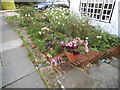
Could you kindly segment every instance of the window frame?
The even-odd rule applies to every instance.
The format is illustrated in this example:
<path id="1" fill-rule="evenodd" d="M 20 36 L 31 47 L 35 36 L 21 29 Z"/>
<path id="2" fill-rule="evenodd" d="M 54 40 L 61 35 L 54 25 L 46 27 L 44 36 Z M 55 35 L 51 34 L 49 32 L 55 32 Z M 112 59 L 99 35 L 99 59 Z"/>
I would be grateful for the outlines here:
<path id="1" fill-rule="evenodd" d="M 82 14 L 87 15 L 92 19 L 97 21 L 106 22 L 110 23 L 111 21 L 112 16 L 116 1 L 117 0 L 99 0 L 99 3 L 98 0 L 80 0 L 79 7 L 79 12 Z M 107 7 L 105 10 L 105 5 L 107 5 Z M 108 14 L 108 10 L 110 13 L 111 14 Z M 106 11 L 106 14 L 103 13 Z M 108 16 L 108 20 L 107 18 Z M 98 11 L 95 11 L 96 10 Z"/>

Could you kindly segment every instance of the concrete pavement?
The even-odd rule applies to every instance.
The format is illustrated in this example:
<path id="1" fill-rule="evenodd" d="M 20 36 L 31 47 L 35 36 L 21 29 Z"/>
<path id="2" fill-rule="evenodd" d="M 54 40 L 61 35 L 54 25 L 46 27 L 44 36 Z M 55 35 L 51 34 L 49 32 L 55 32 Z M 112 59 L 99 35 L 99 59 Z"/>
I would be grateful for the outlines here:
<path id="1" fill-rule="evenodd" d="M 42 81 L 40 77 L 36 71 L 36 69 L 33 64 L 29 59 L 27 55 L 27 52 L 25 48 L 19 46 L 23 45 L 22 44 L 22 41 L 16 33 L 13 28 L 8 25 L 4 16 L 5 15 L 4 13 L 0 13 L 0 44 L 0 56 L 1 54 L 0 61 L 0 76 L 3 76 L 1 77 L 0 78 L 0 87 L 7 88 L 45 88 L 45 86 Z M 2 61 L 2 65 L 1 67 L 1 63 Z"/>

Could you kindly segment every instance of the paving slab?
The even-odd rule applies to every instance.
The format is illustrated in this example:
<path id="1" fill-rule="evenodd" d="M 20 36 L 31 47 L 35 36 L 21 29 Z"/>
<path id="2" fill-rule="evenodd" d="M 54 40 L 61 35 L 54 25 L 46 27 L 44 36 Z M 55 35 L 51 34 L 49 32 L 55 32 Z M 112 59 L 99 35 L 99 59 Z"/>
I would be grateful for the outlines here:
<path id="1" fill-rule="evenodd" d="M 118 88 L 118 79 L 117 79 L 113 77 L 107 77 L 107 78 L 103 80 L 103 84 L 105 88 Z"/>
<path id="2" fill-rule="evenodd" d="M 104 63 L 105 64 L 103 64 L 99 67 L 93 67 L 89 68 L 88 73 L 88 74 L 101 84 L 102 84 L 103 88 L 118 88 L 118 73 L 115 68 L 111 66 Z"/>
<path id="3" fill-rule="evenodd" d="M 45 86 L 40 78 L 40 77 L 37 72 L 35 72 L 31 74 L 30 75 L 23 78 L 11 84 L 4 88 L 45 88 Z"/>
<path id="4" fill-rule="evenodd" d="M 76 67 L 74 68 L 67 73 L 58 78 L 58 81 L 63 87 L 68 88 L 93 88 L 95 85 L 95 81 L 86 73 L 79 69 L 79 68 Z"/>
<path id="5" fill-rule="evenodd" d="M 2 88 L 2 66 L 0 66 L 0 88 Z"/>
<path id="6" fill-rule="evenodd" d="M 2 18 L 0 15 L 0 42 L 2 42 Z M 1 45 L 0 47 L 0 51 L 2 49 Z M 1 12 L 0 14 L 1 15 Z"/>
<path id="7" fill-rule="evenodd" d="M 19 79 L 35 71 L 35 68 L 31 61 L 30 61 L 28 57 L 21 58 L 24 60 L 21 60 L 17 59 L 16 62 L 12 63 L 8 65 L 3 65 L 2 69 L 2 73 L 3 77 L 2 76 L 3 79 L 2 86 L 4 86 L 17 80 L 18 79 Z"/>
<path id="8" fill-rule="evenodd" d="M 0 53 L 0 66 L 2 66 L 2 53 Z"/>
<path id="9" fill-rule="evenodd" d="M 2 20 L 2 25 L 1 23 L 2 30 L 0 32 L 13 31 L 13 27 L 7 25 L 9 24 L 6 22 L 5 23 L 3 18 Z"/>
<path id="10" fill-rule="evenodd" d="M 0 13 L 1 17 L 0 15 L 0 21 L 1 19 L 0 24 L 1 29 L 0 32 L 10 31 L 13 31 L 13 27 L 9 26 L 6 19 L 3 15 L 4 14 Z"/>
<path id="11" fill-rule="evenodd" d="M 120 63 L 120 62 L 119 58 L 113 57 L 112 58 L 112 59 L 110 63 L 110 65 L 116 68 L 116 69 L 120 69 L 118 67 L 118 63 Z"/>
<path id="12" fill-rule="evenodd" d="M 1 25 L 2 27 L 2 13 L 0 13 L 0 26 L 2 29 Z M 1 32 L 1 28 L 0 30 Z"/>
<path id="13" fill-rule="evenodd" d="M 2 49 L 0 49 L 0 53 L 1 52 L 11 49 L 16 48 L 22 46 L 23 41 L 20 39 L 16 39 L 18 40 L 14 40 L 3 43 L 0 43 L 0 47 L 2 47 Z"/>
<path id="14" fill-rule="evenodd" d="M 0 27 L 0 33 L 2 33 L 2 38 L 0 39 L 0 43 L 5 42 L 12 40 L 19 39 L 19 37 L 12 27 L 8 25 L 9 24 L 5 21 L 7 21 L 5 17 L 2 15 L 0 17 L 1 21 L 0 22 L 1 22 Z M 0 14 L 1 14 L 1 13 L 0 12 Z"/>
<path id="15" fill-rule="evenodd" d="M 106 74 L 111 76 L 117 79 L 118 79 L 118 69 L 115 68 L 108 64 L 105 63 L 103 64 L 98 68 L 104 73 L 106 73 Z"/>
<path id="16" fill-rule="evenodd" d="M 2 63 L 5 65 L 9 65 L 13 63 L 15 63 L 19 61 L 24 61 L 24 57 L 25 59 L 28 55 L 27 54 L 27 50 L 25 48 L 19 47 L 17 48 L 15 48 L 5 51 L 2 52 L 2 56 L 3 58 Z"/>
<path id="17" fill-rule="evenodd" d="M 0 41 L 0 43 L 8 42 L 8 41 L 20 39 L 16 32 L 14 31 L 7 31 L 3 32 L 2 30 L 2 41 Z M 4 28 L 3 29 L 4 31 Z"/>

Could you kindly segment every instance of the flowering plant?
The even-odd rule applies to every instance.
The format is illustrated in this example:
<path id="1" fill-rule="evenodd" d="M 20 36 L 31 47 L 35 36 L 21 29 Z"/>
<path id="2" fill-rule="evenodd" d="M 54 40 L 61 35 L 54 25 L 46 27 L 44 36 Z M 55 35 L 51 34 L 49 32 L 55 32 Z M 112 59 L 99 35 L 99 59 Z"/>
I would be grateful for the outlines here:
<path id="1" fill-rule="evenodd" d="M 75 37 L 67 36 L 64 40 L 59 43 L 62 45 L 62 49 L 63 47 L 65 51 L 72 53 L 75 55 L 80 54 L 80 48 L 84 48 L 82 52 L 88 52 L 89 51 L 88 48 L 88 42 L 86 39 L 85 41 L 80 39 L 79 37 Z"/>

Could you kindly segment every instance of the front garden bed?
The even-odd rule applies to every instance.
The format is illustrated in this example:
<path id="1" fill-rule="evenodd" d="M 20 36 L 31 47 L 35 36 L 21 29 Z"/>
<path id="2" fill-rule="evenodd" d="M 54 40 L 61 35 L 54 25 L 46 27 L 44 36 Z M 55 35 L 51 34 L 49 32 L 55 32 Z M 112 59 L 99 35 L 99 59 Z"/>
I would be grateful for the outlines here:
<path id="1" fill-rule="evenodd" d="M 60 8 L 56 9 L 57 8 L 49 8 L 46 10 L 40 13 L 34 10 L 33 8 L 28 7 L 23 9 L 21 9 L 20 16 L 15 16 L 9 17 L 7 18 L 10 24 L 11 24 L 18 27 L 19 26 L 21 30 L 20 32 L 23 32 L 25 29 L 25 31 L 29 36 L 27 40 L 26 38 L 26 41 L 30 39 L 30 44 L 29 42 L 31 48 L 34 52 L 34 54 L 29 55 L 35 57 L 33 58 L 37 58 L 40 60 L 33 60 L 32 58 L 32 61 L 36 67 L 40 68 L 48 66 L 50 66 L 51 61 L 54 59 L 62 58 L 63 59 L 56 63 L 58 64 L 56 66 L 54 62 L 52 63 L 54 64 L 51 64 L 54 68 L 56 70 L 61 74 L 63 74 L 65 73 L 74 67 L 79 67 L 84 68 L 84 66 L 90 63 L 93 63 L 98 60 L 101 59 L 116 55 L 116 54 L 120 54 L 120 52 L 117 50 L 120 50 L 119 43 L 119 39 L 114 35 L 110 35 L 109 33 L 105 32 L 104 31 L 93 26 L 88 23 L 89 21 L 85 17 L 83 18 L 79 18 L 75 15 L 73 13 L 73 15 L 69 13 L 69 10 Z M 89 52 L 85 53 L 81 52 L 80 53 L 78 60 L 75 62 L 69 62 L 60 42 L 63 41 L 64 38 L 66 38 L 66 36 L 79 37 L 83 40 L 85 41 L 87 40 L 88 42 Z M 40 58 L 43 57 L 45 58 Z M 49 64 L 48 62 L 49 60 Z"/>

